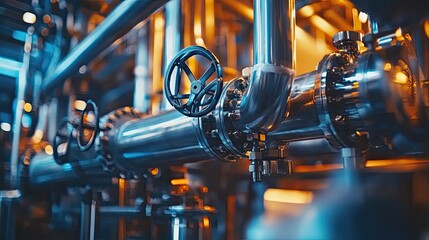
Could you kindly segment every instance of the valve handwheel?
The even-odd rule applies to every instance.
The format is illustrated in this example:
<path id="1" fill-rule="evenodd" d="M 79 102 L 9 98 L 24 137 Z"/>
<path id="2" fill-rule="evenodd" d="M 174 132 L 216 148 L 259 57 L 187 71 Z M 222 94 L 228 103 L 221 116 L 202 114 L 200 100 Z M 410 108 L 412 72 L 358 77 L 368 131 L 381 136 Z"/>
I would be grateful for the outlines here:
<path id="1" fill-rule="evenodd" d="M 175 109 L 187 116 L 194 117 L 200 117 L 207 114 L 214 109 L 221 96 L 223 84 L 222 69 L 217 58 L 211 52 L 204 48 L 199 46 L 191 46 L 181 50 L 178 53 L 169 65 L 166 72 L 164 84 L 166 97 Z M 209 61 L 210 65 L 205 71 L 199 79 L 197 79 L 190 69 L 186 61 L 190 58 L 195 56 L 199 60 L 205 59 Z M 190 82 L 190 91 L 186 92 L 180 91 L 184 80 L 182 73 L 186 75 Z M 213 80 L 209 81 L 213 74 L 216 74 Z M 176 76 L 172 76 L 174 72 Z"/>
<path id="2" fill-rule="evenodd" d="M 53 155 L 54 159 L 57 163 L 61 164 L 65 163 L 68 159 L 68 157 L 70 146 L 70 141 L 72 137 L 72 132 L 68 127 L 69 122 L 67 116 L 60 121 L 60 122 L 53 140 Z M 59 151 L 59 148 L 63 148 L 62 151 Z"/>
<path id="3" fill-rule="evenodd" d="M 85 108 L 82 112 L 80 123 L 78 127 L 77 136 L 77 142 L 78 146 L 81 151 L 87 151 L 94 143 L 99 130 L 99 120 L 98 109 L 96 105 L 92 100 L 88 100 Z"/>

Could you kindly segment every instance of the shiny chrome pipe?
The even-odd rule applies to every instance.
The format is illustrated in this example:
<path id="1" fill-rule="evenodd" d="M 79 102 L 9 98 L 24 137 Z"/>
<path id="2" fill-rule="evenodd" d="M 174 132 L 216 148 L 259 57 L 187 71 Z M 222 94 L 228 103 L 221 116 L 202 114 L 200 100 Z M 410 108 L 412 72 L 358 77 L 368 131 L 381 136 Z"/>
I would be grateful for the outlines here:
<path id="1" fill-rule="evenodd" d="M 341 32 L 334 37 L 334 43 L 339 51 L 327 55 L 322 59 L 315 71 L 295 78 L 288 104 L 288 116 L 275 130 L 267 134 L 267 139 L 290 143 L 318 139 L 325 139 L 334 148 L 357 148 L 366 153 L 371 148 L 374 152 L 378 149 L 398 155 L 428 155 L 427 147 L 429 132 L 422 91 L 424 86 L 419 82 L 418 72 L 415 67 L 415 52 L 406 38 L 402 38 L 400 48 L 390 44 L 379 46 L 380 50 L 371 50 L 358 54 L 355 36 L 353 32 Z M 308 144 L 302 146 L 308 148 Z"/>
<path id="2" fill-rule="evenodd" d="M 150 24 L 146 23 L 142 28 L 138 30 L 137 35 L 138 40 L 136 46 L 135 62 L 134 73 L 135 78 L 134 80 L 135 84 L 133 102 L 133 106 L 141 112 L 145 113 L 150 111 L 151 100 L 152 78 L 150 68 L 151 70 L 151 59 L 149 46 L 150 32 Z"/>
<path id="3" fill-rule="evenodd" d="M 109 184 L 111 181 L 111 175 L 104 171 L 100 162 L 99 158 L 95 157 L 85 158 L 80 154 L 74 156 L 69 163 L 59 164 L 55 161 L 52 155 L 48 155 L 44 153 L 38 153 L 32 158 L 28 168 L 28 184 L 31 189 L 43 188 L 60 187 L 58 186 L 66 187 L 90 184 Z"/>
<path id="4" fill-rule="evenodd" d="M 250 85 L 246 93 L 243 97 L 240 107 L 240 112 L 242 121 L 249 130 L 267 132 L 275 128 L 284 118 L 285 113 L 292 82 L 293 71 L 295 67 L 295 38 L 294 34 L 295 24 L 295 0 L 286 1 L 272 0 L 254 0 L 254 64 L 250 80 Z"/>
<path id="5" fill-rule="evenodd" d="M 88 63 L 115 41 L 129 31 L 138 23 L 148 17 L 165 4 L 169 0 L 158 0 L 154 1 L 150 0 L 140 0 L 138 1 L 124 1 L 116 7 L 100 25 L 92 32 L 63 59 L 55 69 L 56 70 L 44 78 L 42 89 L 42 93 L 47 93 L 64 82 L 69 77 L 83 65 Z"/>
<path id="6" fill-rule="evenodd" d="M 10 162 L 10 186 L 13 188 L 17 187 L 18 169 L 18 162 L 20 149 L 21 135 L 22 122 L 23 112 L 23 107 L 25 99 L 25 93 L 27 88 L 28 80 L 28 75 L 30 68 L 30 64 L 34 27 L 29 27 L 27 31 L 26 36 L 24 48 L 23 61 L 22 65 L 19 71 L 19 75 L 16 82 L 16 96 L 15 103 L 16 101 L 14 112 L 13 134 L 12 141 L 11 153 Z"/>
<path id="7" fill-rule="evenodd" d="M 109 141 L 103 149 L 107 150 L 109 157 L 105 154 L 107 161 L 113 161 L 115 166 L 121 170 L 134 172 L 145 168 L 180 162 L 180 163 L 207 160 L 212 157 L 207 154 L 208 148 L 201 143 L 201 134 L 197 119 L 187 117 L 176 111 L 170 111 L 154 116 L 130 120 L 114 127 L 118 129 L 109 136 Z"/>
<path id="8" fill-rule="evenodd" d="M 243 150 L 247 136 L 235 128 L 239 121 L 236 104 L 241 97 L 240 90 L 243 79 L 239 78 L 228 83 L 221 97 L 221 101 L 216 109 L 209 115 L 199 118 L 189 118 L 174 110 L 153 116 L 142 116 L 138 111 L 128 107 L 116 110 L 102 117 L 100 121 L 100 132 L 93 146 L 85 152 L 80 152 L 74 139 L 70 142 L 69 161 L 64 164 L 58 164 L 53 157 L 40 153 L 33 157 L 28 167 L 29 184 L 31 188 L 67 185 L 105 183 L 113 176 L 119 176 L 131 178 L 141 175 L 150 167 L 157 167 L 172 164 L 181 164 L 200 161 L 217 159 L 221 161 L 237 161 L 246 155 Z"/>
<path id="9" fill-rule="evenodd" d="M 325 134 L 321 125 L 319 116 L 320 112 L 318 110 L 314 101 L 316 88 L 315 82 L 316 80 L 316 71 L 298 76 L 294 79 L 294 83 L 290 95 L 288 103 L 288 117 L 273 131 L 268 133 L 269 138 L 279 141 L 298 141 L 322 138 L 324 138 Z"/>
<path id="10" fill-rule="evenodd" d="M 164 69 L 167 69 L 169 64 L 177 53 L 181 50 L 183 43 L 182 45 L 183 32 L 181 32 L 182 19 L 181 10 L 181 0 L 172 0 L 165 5 L 165 35 L 164 46 L 165 50 L 164 63 Z M 163 94 L 162 106 L 162 110 L 166 110 L 164 111 L 175 109 L 168 101 L 165 94 Z"/>

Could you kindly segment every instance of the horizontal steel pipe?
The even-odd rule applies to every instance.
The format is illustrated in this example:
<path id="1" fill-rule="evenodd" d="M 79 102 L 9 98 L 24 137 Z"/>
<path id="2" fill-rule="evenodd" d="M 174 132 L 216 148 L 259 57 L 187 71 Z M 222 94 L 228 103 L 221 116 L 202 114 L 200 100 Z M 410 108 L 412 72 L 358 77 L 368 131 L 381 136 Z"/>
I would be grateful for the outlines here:
<path id="1" fill-rule="evenodd" d="M 138 23 L 152 14 L 167 2 L 169 0 L 127 0 L 118 5 L 96 29 L 92 32 L 63 59 L 55 69 L 55 71 L 45 77 L 42 87 L 42 92 L 47 93 L 60 85 L 83 65 L 88 63 L 105 49 L 130 30 Z"/>
<path id="2" fill-rule="evenodd" d="M 273 131 L 267 134 L 269 138 L 281 141 L 296 141 L 320 138 L 324 138 L 325 136 L 319 116 L 319 113 L 315 101 L 314 93 L 317 91 L 315 83 L 316 77 L 315 78 L 316 72 L 312 72 L 297 77 L 294 79 L 294 83 L 290 94 L 290 98 L 288 104 L 288 117 Z"/>
<path id="3" fill-rule="evenodd" d="M 117 167 L 123 170 L 137 171 L 146 167 L 163 165 L 174 163 L 184 163 L 212 159 L 208 152 L 208 148 L 203 142 L 200 129 L 197 118 L 189 118 L 176 111 L 170 111 L 162 114 L 145 118 L 140 118 L 127 121 L 119 126 L 114 127 L 118 129 L 113 134 L 109 136 L 108 148 L 111 159 Z"/>
<path id="4" fill-rule="evenodd" d="M 65 187 L 76 186 L 90 184 L 108 184 L 111 180 L 111 176 L 103 171 L 100 161 L 96 158 L 82 159 L 77 160 L 74 162 L 62 164 L 58 164 L 54 159 L 52 155 L 48 155 L 44 153 L 39 153 L 31 159 L 28 171 L 28 177 L 29 187 L 32 189 L 36 188 Z"/>

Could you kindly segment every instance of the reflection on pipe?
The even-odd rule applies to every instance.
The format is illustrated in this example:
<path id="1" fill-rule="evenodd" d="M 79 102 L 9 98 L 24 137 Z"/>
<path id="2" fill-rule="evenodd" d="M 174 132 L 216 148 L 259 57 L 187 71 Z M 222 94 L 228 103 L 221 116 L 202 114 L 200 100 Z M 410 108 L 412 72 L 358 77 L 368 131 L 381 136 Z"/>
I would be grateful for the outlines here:
<path id="1" fill-rule="evenodd" d="M 29 186 L 32 188 L 48 188 L 56 186 L 68 186 L 93 183 L 109 183 L 111 180 L 111 176 L 102 169 L 99 159 L 94 157 L 90 158 L 81 158 L 78 160 L 60 165 L 54 160 L 53 156 L 43 153 L 39 153 L 32 158 L 29 167 L 29 172 L 28 176 Z"/>
<path id="2" fill-rule="evenodd" d="M 15 187 L 15 184 L 17 184 L 18 172 L 19 146 L 20 148 L 21 131 L 22 123 L 23 109 L 25 98 L 25 94 L 27 86 L 27 75 L 29 70 L 32 44 L 32 40 L 34 31 L 34 27 L 29 27 L 27 31 L 25 44 L 24 47 L 23 63 L 20 69 L 19 74 L 17 81 L 17 97 L 15 100 L 15 112 L 13 128 L 13 134 L 10 165 L 10 169 L 11 173 L 10 182 L 11 187 Z"/>
<path id="3" fill-rule="evenodd" d="M 291 0 L 287 2 L 270 0 L 254 0 L 254 65 L 249 88 L 242 100 L 240 108 L 241 114 L 241 119 L 247 128 L 252 130 L 266 132 L 272 129 L 284 119 L 286 108 L 291 86 L 291 80 L 295 66 L 295 39 L 294 33 L 295 21 L 295 1 Z"/>
<path id="4" fill-rule="evenodd" d="M 164 69 L 167 69 L 168 65 L 176 54 L 180 51 L 182 44 L 181 40 L 182 36 L 180 29 L 181 25 L 181 0 L 173 0 L 165 5 L 165 44 L 165 50 Z M 174 108 L 168 101 L 165 95 L 163 95 L 162 108 L 164 110 L 170 110 Z M 174 89 L 174 86 L 171 87 Z"/>
<path id="5" fill-rule="evenodd" d="M 137 35 L 138 38 L 137 43 L 135 60 L 136 64 L 134 70 L 135 78 L 134 101 L 134 107 L 140 111 L 144 113 L 149 112 L 150 108 L 151 88 L 151 75 L 150 73 L 151 57 L 149 53 L 149 26 L 150 26 L 147 22 L 142 28 L 138 30 Z"/>
<path id="6" fill-rule="evenodd" d="M 187 117 L 176 111 L 170 111 L 158 115 L 145 118 L 134 119 L 117 126 L 118 130 L 114 137 L 112 136 L 109 144 L 110 154 L 116 166 L 121 169 L 133 171 L 147 167 L 168 164 L 172 162 L 189 162 L 198 161 L 210 158 L 205 149 L 201 144 L 199 139 L 200 131 L 198 126 L 197 119 Z"/>

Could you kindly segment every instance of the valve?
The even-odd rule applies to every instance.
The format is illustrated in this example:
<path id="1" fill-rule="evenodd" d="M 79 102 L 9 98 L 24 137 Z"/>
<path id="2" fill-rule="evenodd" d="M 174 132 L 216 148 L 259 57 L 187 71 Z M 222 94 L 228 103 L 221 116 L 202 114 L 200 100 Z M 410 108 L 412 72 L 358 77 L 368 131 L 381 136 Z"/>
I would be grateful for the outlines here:
<path id="1" fill-rule="evenodd" d="M 333 37 L 333 44 L 338 50 L 342 49 L 347 50 L 357 51 L 358 47 L 358 42 L 362 42 L 362 38 L 363 38 L 362 34 L 360 32 L 352 31 L 341 31 L 336 33 Z"/>
<path id="2" fill-rule="evenodd" d="M 58 126 L 57 131 L 53 140 L 53 156 L 55 161 L 59 164 L 63 164 L 67 162 L 70 150 L 71 141 L 73 140 L 73 131 L 78 130 L 74 133 L 76 133 L 76 140 L 79 151 L 86 151 L 92 147 L 95 141 L 96 137 L 100 130 L 99 125 L 99 121 L 98 108 L 92 100 L 88 100 L 85 108 L 80 116 L 79 121 L 76 119 L 70 119 L 66 117 L 61 120 Z"/>
<path id="3" fill-rule="evenodd" d="M 69 123 L 70 125 L 69 119 L 66 117 L 60 120 L 60 122 L 53 140 L 53 155 L 54 159 L 58 164 L 62 164 L 66 162 L 67 162 L 70 148 L 70 141 L 72 137 L 72 128 L 69 128 Z"/>
<path id="4" fill-rule="evenodd" d="M 200 117 L 205 115 L 215 108 L 221 96 L 223 84 L 222 70 L 218 60 L 214 54 L 203 47 L 197 46 L 191 46 L 180 50 L 171 62 L 166 70 L 164 84 L 166 98 L 175 109 L 185 115 L 191 117 Z M 198 80 L 189 67 L 186 61 L 192 57 L 196 57 L 200 65 L 204 59 L 210 63 L 208 67 Z M 190 92 L 185 92 L 180 88 L 185 82 L 185 75 L 190 82 Z M 213 74 L 215 75 L 214 79 L 210 81 Z"/>
<path id="5" fill-rule="evenodd" d="M 95 139 L 99 131 L 99 119 L 98 108 L 92 100 L 87 100 L 86 106 L 81 115 L 80 122 L 78 126 L 77 137 L 77 142 L 78 146 L 81 151 L 86 151 L 91 148 L 95 141 Z"/>

